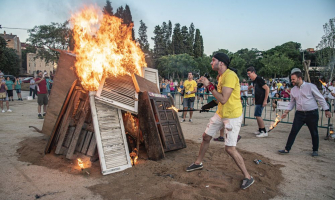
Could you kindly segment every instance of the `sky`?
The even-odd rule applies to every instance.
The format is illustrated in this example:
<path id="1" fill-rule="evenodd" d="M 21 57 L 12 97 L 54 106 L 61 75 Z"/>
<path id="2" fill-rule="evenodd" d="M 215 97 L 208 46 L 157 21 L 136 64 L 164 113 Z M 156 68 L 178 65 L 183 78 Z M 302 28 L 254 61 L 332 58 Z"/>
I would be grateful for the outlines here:
<path id="1" fill-rule="evenodd" d="M 200 29 L 204 42 L 204 48 L 205 54 L 209 55 L 219 49 L 227 49 L 233 53 L 243 48 L 256 48 L 263 51 L 290 41 L 301 43 L 303 49 L 316 47 L 324 34 L 323 25 L 329 21 L 329 19 L 335 17 L 335 0 L 282 0 L 278 1 L 272 0 L 179 0 L 111 0 L 114 11 L 120 6 L 129 5 L 133 18 L 136 38 L 138 35 L 139 21 L 141 20 L 148 26 L 148 39 L 150 44 L 150 48 L 153 48 L 153 31 L 155 26 L 171 20 L 172 24 L 179 23 L 183 26 L 189 27 L 193 21 L 195 28 Z M 0 24 L 3 27 L 32 29 L 34 26 L 43 25 L 48 25 L 52 22 L 62 23 L 66 20 L 70 18 L 71 14 L 80 11 L 84 5 L 95 5 L 101 8 L 106 4 L 106 0 L 0 0 Z M 29 36 L 26 30 L 1 28 L 0 32 L 12 33 L 19 36 L 21 42 L 25 42 Z"/>

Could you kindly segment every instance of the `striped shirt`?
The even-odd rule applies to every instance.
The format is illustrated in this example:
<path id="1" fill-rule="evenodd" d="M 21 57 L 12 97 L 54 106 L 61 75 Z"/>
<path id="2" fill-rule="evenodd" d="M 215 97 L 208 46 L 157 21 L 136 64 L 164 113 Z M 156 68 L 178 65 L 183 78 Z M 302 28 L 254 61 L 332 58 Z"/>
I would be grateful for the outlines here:
<path id="1" fill-rule="evenodd" d="M 299 111 L 309 111 L 313 110 L 318 109 L 317 101 L 322 106 L 323 110 L 325 110 L 329 109 L 328 105 L 324 98 L 317 88 L 314 84 L 310 83 L 303 82 L 303 84 L 299 87 L 296 86 L 292 88 L 290 98 L 290 102 L 288 108 L 288 110 L 292 110 L 296 104 L 296 110 Z"/>

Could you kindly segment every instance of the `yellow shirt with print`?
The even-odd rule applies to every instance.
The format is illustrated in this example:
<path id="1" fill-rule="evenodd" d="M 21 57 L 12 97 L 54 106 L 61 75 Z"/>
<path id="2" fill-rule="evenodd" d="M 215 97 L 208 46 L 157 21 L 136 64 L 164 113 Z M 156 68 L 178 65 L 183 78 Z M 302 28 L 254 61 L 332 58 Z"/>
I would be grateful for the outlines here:
<path id="1" fill-rule="evenodd" d="M 184 98 L 186 98 L 195 97 L 195 93 L 189 94 L 188 96 L 187 92 L 189 91 L 193 92 L 196 87 L 197 87 L 197 83 L 193 80 L 191 81 L 187 80 L 183 82 L 185 83 L 183 84 L 185 89 L 184 94 Z"/>
<path id="2" fill-rule="evenodd" d="M 217 111 L 216 113 L 222 118 L 236 118 L 241 116 L 242 114 L 242 106 L 240 98 L 240 88 L 239 79 L 236 74 L 236 73 L 229 69 L 228 69 L 220 76 L 219 81 L 217 88 L 218 93 L 222 93 L 222 88 L 225 87 L 232 88 L 233 90 L 227 102 L 223 105 L 219 102 Z"/>

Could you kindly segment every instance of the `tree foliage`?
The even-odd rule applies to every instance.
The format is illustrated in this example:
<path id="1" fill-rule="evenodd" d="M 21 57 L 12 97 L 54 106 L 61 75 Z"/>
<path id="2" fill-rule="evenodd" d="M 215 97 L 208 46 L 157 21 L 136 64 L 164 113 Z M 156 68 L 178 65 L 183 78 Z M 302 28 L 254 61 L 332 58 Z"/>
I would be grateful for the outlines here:
<path id="1" fill-rule="evenodd" d="M 162 57 L 158 59 L 157 64 L 158 62 L 157 69 L 159 70 L 159 74 L 164 77 L 168 78 L 173 77 L 171 78 L 183 79 L 186 77 L 188 72 L 193 72 L 195 68 L 196 70 L 197 64 L 197 63 L 193 58 L 193 57 L 187 54 L 177 54 L 179 55 L 174 55 L 162 56 Z"/>
<path id="2" fill-rule="evenodd" d="M 260 74 L 261 73 L 268 76 L 268 77 L 274 74 L 274 78 L 278 77 L 276 76 L 278 75 L 283 76 L 287 75 L 287 71 L 288 71 L 294 67 L 294 61 L 287 56 L 282 54 L 276 53 L 277 54 L 267 56 L 262 59 L 261 61 L 264 65 L 264 67 L 260 70 Z"/>
<path id="3" fill-rule="evenodd" d="M 3 73 L 12 75 L 17 76 L 19 73 L 20 65 L 19 67 L 20 61 L 19 57 L 17 54 L 15 50 L 11 48 L 7 48 L 6 45 L 7 44 L 4 38 L 0 37 L 0 69 Z"/>
<path id="4" fill-rule="evenodd" d="M 70 40 L 72 33 L 69 27 L 69 21 L 65 21 L 64 23 L 56 23 L 52 22 L 51 25 L 44 25 L 36 26 L 32 29 L 28 30 L 29 36 L 27 40 L 32 46 L 36 46 L 39 50 L 37 54 L 37 57 L 44 59 L 48 62 L 56 62 L 58 59 L 59 53 L 52 50 L 49 48 L 65 50 L 70 46 Z"/>
<path id="5" fill-rule="evenodd" d="M 139 38 L 137 38 L 137 42 L 139 43 L 140 47 L 141 48 L 143 52 L 148 53 L 149 51 L 149 46 L 147 32 L 147 27 L 143 21 L 141 19 L 140 22 L 140 26 L 138 32 Z"/>
<path id="6" fill-rule="evenodd" d="M 323 26 L 324 34 L 321 39 L 317 47 L 317 52 L 316 56 L 317 60 L 317 64 L 322 66 L 326 66 L 331 67 L 329 66 L 334 66 L 335 60 L 335 18 L 333 18 L 329 19 L 329 22 L 324 25 Z"/>
<path id="7" fill-rule="evenodd" d="M 106 14 L 111 16 L 115 15 L 113 13 L 113 8 L 110 1 L 108 0 L 106 2 L 106 4 L 103 9 L 103 14 L 105 14 L 106 16 Z"/>

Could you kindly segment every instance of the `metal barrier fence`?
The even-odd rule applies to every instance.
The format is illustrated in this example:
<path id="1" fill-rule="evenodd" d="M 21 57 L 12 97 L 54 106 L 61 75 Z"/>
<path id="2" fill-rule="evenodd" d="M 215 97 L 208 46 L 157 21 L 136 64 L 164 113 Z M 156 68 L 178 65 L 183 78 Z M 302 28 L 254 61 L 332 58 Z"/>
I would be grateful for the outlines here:
<path id="1" fill-rule="evenodd" d="M 283 114 L 284 110 L 278 110 L 276 107 L 273 112 L 272 103 L 276 100 L 287 101 L 291 100 L 288 98 L 270 98 L 270 102 L 268 104 L 264 109 L 262 113 L 262 119 L 265 121 L 274 121 L 276 117 L 277 113 L 281 115 Z M 254 116 L 254 107 L 253 102 L 254 96 L 249 96 L 246 98 L 242 98 L 241 102 L 243 107 L 243 114 L 244 116 L 242 126 L 246 126 L 246 119 L 256 119 Z M 204 105 L 215 99 L 211 93 L 195 93 L 194 109 L 200 109 Z M 169 95 L 173 97 L 175 104 L 178 109 L 183 109 L 182 103 L 183 95 L 178 92 L 170 92 Z M 319 114 L 319 121 L 318 128 L 328 128 L 329 122 L 331 121 L 324 116 L 324 111 L 320 109 Z M 280 122 L 282 123 L 293 124 L 294 117 L 290 116 L 290 114 L 294 116 L 295 108 L 287 115 L 287 117 Z M 213 107 L 209 112 L 216 112 L 217 107 Z M 327 102 L 331 111 L 332 111 L 331 103 Z M 333 116 L 333 111 L 332 114 Z"/>

